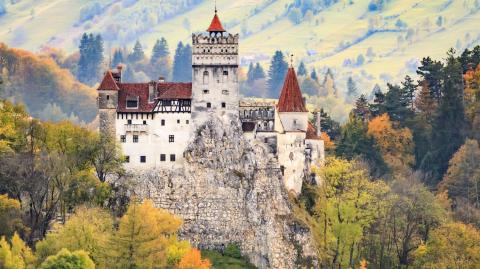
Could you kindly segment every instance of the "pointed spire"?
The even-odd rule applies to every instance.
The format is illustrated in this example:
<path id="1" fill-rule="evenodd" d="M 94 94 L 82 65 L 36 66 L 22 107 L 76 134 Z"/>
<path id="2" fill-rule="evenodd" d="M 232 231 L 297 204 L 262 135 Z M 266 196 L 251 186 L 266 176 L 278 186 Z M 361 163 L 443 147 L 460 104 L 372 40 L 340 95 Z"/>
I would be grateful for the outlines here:
<path id="1" fill-rule="evenodd" d="M 206 30 L 209 32 L 226 32 L 222 25 L 220 20 L 217 14 L 217 10 L 216 3 L 215 1 L 215 13 L 210 25 L 208 29 Z"/>
<path id="2" fill-rule="evenodd" d="M 98 89 L 99 90 L 119 90 L 119 88 L 113 76 L 111 71 L 107 71 Z"/>
<path id="3" fill-rule="evenodd" d="M 308 112 L 305 106 L 304 102 L 298 82 L 294 68 L 290 67 L 288 70 L 282 90 L 278 103 L 278 112 Z"/>

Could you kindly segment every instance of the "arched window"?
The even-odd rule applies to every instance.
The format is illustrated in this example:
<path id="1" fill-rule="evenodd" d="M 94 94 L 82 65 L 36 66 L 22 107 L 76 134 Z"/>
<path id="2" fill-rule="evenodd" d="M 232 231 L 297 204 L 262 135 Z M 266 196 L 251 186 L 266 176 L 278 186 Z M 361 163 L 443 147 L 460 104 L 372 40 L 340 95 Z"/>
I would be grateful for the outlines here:
<path id="1" fill-rule="evenodd" d="M 209 80 L 209 73 L 208 71 L 204 71 L 203 76 L 203 84 L 208 84 Z"/>

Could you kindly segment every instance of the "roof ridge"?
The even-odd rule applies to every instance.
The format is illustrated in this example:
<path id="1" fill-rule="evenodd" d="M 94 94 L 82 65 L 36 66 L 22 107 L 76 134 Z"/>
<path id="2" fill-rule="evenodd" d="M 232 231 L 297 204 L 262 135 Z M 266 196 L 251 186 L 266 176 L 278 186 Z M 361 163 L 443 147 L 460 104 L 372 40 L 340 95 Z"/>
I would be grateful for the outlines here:
<path id="1" fill-rule="evenodd" d="M 277 106 L 279 112 L 309 112 L 306 108 L 298 82 L 294 68 L 290 67 L 288 70 Z"/>
<path id="2" fill-rule="evenodd" d="M 109 69 L 105 74 L 103 79 L 101 83 L 98 88 L 98 90 L 119 90 L 117 83 L 113 77 L 112 73 Z"/>

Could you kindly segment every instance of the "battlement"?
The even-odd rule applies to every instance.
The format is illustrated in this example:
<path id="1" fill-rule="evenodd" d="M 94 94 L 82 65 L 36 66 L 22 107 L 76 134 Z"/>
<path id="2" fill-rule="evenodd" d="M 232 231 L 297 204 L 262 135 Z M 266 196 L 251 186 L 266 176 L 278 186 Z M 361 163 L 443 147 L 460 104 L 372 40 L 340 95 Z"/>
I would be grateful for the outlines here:
<path id="1" fill-rule="evenodd" d="M 238 45 L 239 39 L 239 34 L 231 35 L 233 34 L 226 34 L 224 35 L 220 33 L 207 35 L 203 33 L 197 34 L 193 33 L 195 34 L 192 34 L 192 43 L 194 46 L 197 45 L 216 45 L 220 44 L 231 45 Z"/>

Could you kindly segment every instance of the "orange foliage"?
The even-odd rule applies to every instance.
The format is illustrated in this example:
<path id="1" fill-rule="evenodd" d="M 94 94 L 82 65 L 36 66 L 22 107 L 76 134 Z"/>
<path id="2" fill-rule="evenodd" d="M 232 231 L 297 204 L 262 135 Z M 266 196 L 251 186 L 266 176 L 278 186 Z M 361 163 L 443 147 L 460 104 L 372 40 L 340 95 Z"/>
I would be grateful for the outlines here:
<path id="1" fill-rule="evenodd" d="M 409 166 L 413 164 L 414 160 L 413 151 L 414 148 L 412 132 L 407 128 L 397 129 L 393 128 L 392 123 L 387 113 L 382 115 L 377 117 L 370 121 L 368 125 L 368 134 L 372 136 L 375 140 L 376 144 L 379 148 L 386 163 L 392 168 L 401 167 L 407 165 Z"/>
<path id="2" fill-rule="evenodd" d="M 177 269 L 208 269 L 212 268 L 210 261 L 206 259 L 202 260 L 200 251 L 196 249 L 192 249 L 184 255 L 181 260 L 177 266 Z"/>
<path id="3" fill-rule="evenodd" d="M 17 102 L 22 102 L 26 104 L 30 113 L 34 116 L 38 116 L 48 103 L 55 103 L 67 114 L 73 113 L 85 120 L 91 121 L 96 116 L 96 93 L 94 89 L 78 82 L 69 70 L 60 68 L 52 58 L 45 56 L 54 53 L 58 53 L 51 50 L 39 56 L 27 51 L 8 47 L 4 44 L 0 42 L 0 55 L 2 55 L 2 61 L 0 64 L 0 72 L 5 74 L 5 93 L 15 98 Z"/>
<path id="4" fill-rule="evenodd" d="M 330 151 L 334 150 L 335 149 L 335 145 L 334 143 L 326 132 L 322 132 L 321 134 L 321 138 L 324 142 L 325 150 Z"/>

